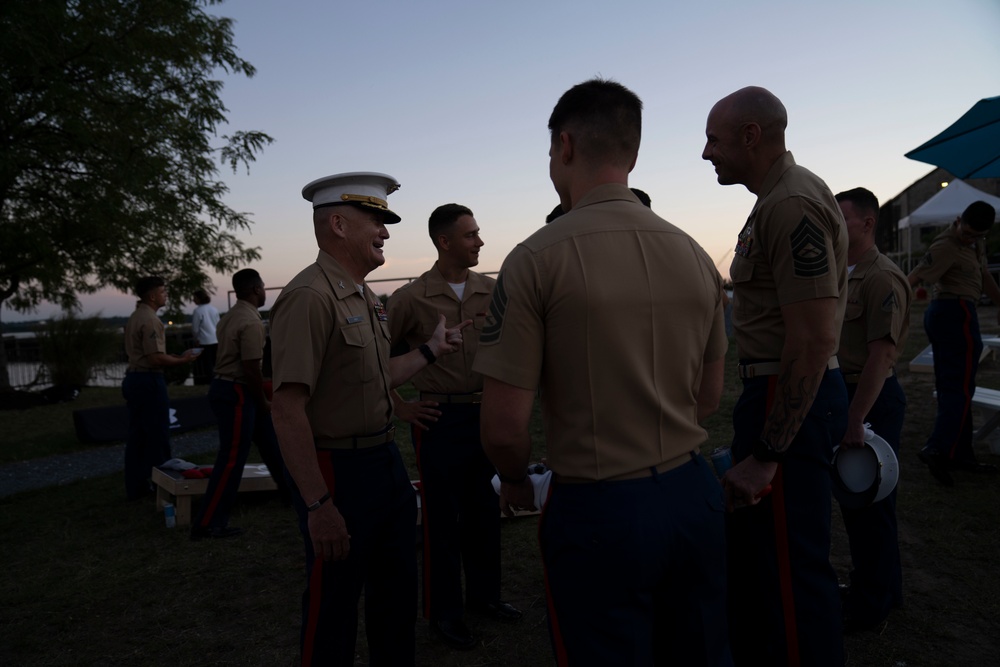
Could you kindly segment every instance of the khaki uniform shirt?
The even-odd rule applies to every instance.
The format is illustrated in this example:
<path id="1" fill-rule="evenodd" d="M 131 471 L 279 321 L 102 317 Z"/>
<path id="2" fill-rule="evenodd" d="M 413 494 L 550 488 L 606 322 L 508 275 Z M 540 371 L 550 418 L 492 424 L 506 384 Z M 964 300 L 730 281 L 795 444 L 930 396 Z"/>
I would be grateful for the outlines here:
<path id="1" fill-rule="evenodd" d="M 347 272 L 327 253 L 320 251 L 317 262 L 300 272 L 282 291 L 271 310 L 271 327 L 273 380 L 275 392 L 285 383 L 300 383 L 307 386 L 310 396 L 306 411 L 315 438 L 340 438 L 377 433 L 386 427 L 392 417 L 392 405 L 389 393 L 389 333 L 385 308 L 365 284 L 363 296 Z"/>
<path id="2" fill-rule="evenodd" d="M 138 303 L 136 309 L 130 317 L 125 327 L 125 347 L 129 363 L 128 370 L 133 371 L 151 371 L 162 372 L 162 368 L 151 363 L 148 355 L 166 353 L 164 324 L 158 318 L 154 309 L 145 303 Z"/>
<path id="3" fill-rule="evenodd" d="M 443 356 L 413 377 L 412 383 L 420 392 L 445 393 L 469 393 L 481 391 L 483 382 L 481 374 L 473 372 L 472 367 L 485 321 L 495 280 L 469 270 L 462 301 L 444 278 L 436 265 L 414 281 L 393 293 L 388 304 L 390 335 L 394 347 L 403 341 L 412 351 L 430 338 L 438 324 L 440 314 L 446 315 L 446 326 L 452 327 L 470 318 L 474 323 L 463 331 L 463 343 L 461 351 Z"/>
<path id="4" fill-rule="evenodd" d="M 841 335 L 838 358 L 842 371 L 846 374 L 861 373 L 868 358 L 868 343 L 889 337 L 899 351 L 903 347 L 908 332 L 910 303 L 912 294 L 905 276 L 895 263 L 873 247 L 861 257 L 849 276 L 847 305 Z"/>
<path id="5" fill-rule="evenodd" d="M 477 372 L 530 391 L 540 387 L 549 466 L 560 476 L 584 480 L 612 479 L 654 466 L 697 449 L 708 437 L 698 424 L 696 399 L 704 361 L 718 361 L 726 350 L 722 279 L 710 258 L 692 238 L 648 209 L 623 185 L 605 184 L 590 190 L 570 212 L 535 233 L 510 252 L 499 275 L 474 367 Z"/>
<path id="6" fill-rule="evenodd" d="M 954 225 L 937 236 L 917 267 L 919 278 L 929 284 L 933 284 L 934 298 L 969 299 L 978 302 L 983 290 L 983 271 L 987 264 L 984 241 L 978 240 L 973 244 L 965 244 L 959 239 Z"/>
<path id="7" fill-rule="evenodd" d="M 785 327 L 780 307 L 796 302 L 827 297 L 838 298 L 835 332 L 838 341 L 847 299 L 847 230 L 841 211 L 832 193 L 823 181 L 804 168 L 796 165 L 790 152 L 786 152 L 772 167 L 761 187 L 757 201 L 739 237 L 730 271 L 733 287 L 732 322 L 740 360 L 752 361 L 780 360 L 785 338 Z"/>
<path id="8" fill-rule="evenodd" d="M 266 336 L 264 325 L 256 306 L 245 300 L 239 299 L 234 306 L 220 321 L 217 327 L 218 347 L 215 375 L 220 378 L 246 383 L 246 376 L 242 362 L 262 359 Z"/>

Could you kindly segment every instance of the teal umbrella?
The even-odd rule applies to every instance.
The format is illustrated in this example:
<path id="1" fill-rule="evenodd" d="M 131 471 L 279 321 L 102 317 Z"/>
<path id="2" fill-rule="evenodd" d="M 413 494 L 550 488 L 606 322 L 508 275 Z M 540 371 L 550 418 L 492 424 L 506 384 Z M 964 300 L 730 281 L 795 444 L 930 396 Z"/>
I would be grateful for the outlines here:
<path id="1" fill-rule="evenodd" d="M 980 100 L 960 118 L 945 130 L 919 147 L 905 154 L 908 158 L 927 163 L 944 169 L 959 179 L 1000 178 L 1000 96 Z"/>

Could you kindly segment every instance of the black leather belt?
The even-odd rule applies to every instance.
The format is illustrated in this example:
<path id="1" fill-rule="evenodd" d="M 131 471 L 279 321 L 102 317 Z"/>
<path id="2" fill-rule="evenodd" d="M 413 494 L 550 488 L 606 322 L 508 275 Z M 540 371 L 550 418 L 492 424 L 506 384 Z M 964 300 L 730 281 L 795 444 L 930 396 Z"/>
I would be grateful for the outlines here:
<path id="1" fill-rule="evenodd" d="M 454 394 L 442 394 L 438 393 L 420 392 L 420 400 L 436 401 L 440 403 L 463 404 L 476 404 L 481 403 L 482 396 L 481 392 Z"/>
<path id="2" fill-rule="evenodd" d="M 374 447 L 394 441 L 395 426 L 389 426 L 386 430 L 378 434 L 363 436 L 353 436 L 342 438 L 326 439 L 328 438 L 317 438 L 314 446 L 318 449 L 357 449 Z"/>

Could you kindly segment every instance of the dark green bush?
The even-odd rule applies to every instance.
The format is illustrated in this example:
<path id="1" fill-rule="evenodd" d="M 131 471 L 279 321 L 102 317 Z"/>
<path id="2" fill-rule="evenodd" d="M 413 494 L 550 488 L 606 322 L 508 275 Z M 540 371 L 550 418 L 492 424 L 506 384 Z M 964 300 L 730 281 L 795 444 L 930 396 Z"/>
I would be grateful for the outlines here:
<path id="1" fill-rule="evenodd" d="M 115 331 L 106 328 L 98 317 L 78 318 L 72 313 L 67 313 L 63 317 L 50 320 L 38 334 L 41 359 L 49 374 L 52 384 L 59 385 L 85 386 L 92 377 L 95 368 L 114 360 L 121 344 L 120 338 Z"/>

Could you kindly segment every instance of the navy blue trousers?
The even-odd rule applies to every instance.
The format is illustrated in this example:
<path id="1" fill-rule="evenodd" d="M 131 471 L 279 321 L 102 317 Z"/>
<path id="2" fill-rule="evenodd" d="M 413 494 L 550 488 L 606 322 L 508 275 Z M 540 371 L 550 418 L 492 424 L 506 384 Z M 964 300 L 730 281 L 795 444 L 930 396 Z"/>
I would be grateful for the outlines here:
<path id="1" fill-rule="evenodd" d="M 404 667 L 415 663 L 415 630 L 417 595 L 417 575 L 414 534 L 417 507 L 414 491 L 396 445 L 392 442 L 381 446 L 352 450 L 317 450 L 318 463 L 334 502 L 345 520 L 350 537 L 350 553 L 345 561 L 326 561 L 315 558 L 308 530 L 308 513 L 298 491 L 292 494 L 305 544 L 307 584 L 303 597 L 303 617 L 301 637 L 302 666 L 354 666 L 358 621 L 358 602 L 363 591 L 370 666 Z"/>
<path id="2" fill-rule="evenodd" d="M 972 440 L 973 430 L 971 401 L 974 394 L 979 360 L 983 347 L 975 304 L 969 300 L 935 299 L 929 304 L 924 317 L 924 327 L 932 347 L 934 362 L 935 386 L 937 393 L 937 413 L 932 433 L 926 444 L 927 447 L 953 460 L 973 460 Z"/>
<path id="3" fill-rule="evenodd" d="M 464 567 L 467 600 L 470 605 L 494 602 L 500 599 L 500 518 L 498 497 L 491 484 L 495 469 L 484 454 L 480 439 L 480 406 L 476 404 L 439 404 L 442 416 L 425 431 L 413 427 L 412 434 L 421 479 L 423 542 L 423 613 L 426 618 L 439 621 L 460 619 L 463 615 L 462 572 Z"/>
<path id="4" fill-rule="evenodd" d="M 126 497 L 131 500 L 140 498 L 150 492 L 151 469 L 171 458 L 169 435 L 169 401 L 164 374 L 152 372 L 127 372 L 122 384 L 122 392 L 126 402 L 129 417 L 124 459 L 124 469 Z"/>
<path id="5" fill-rule="evenodd" d="M 724 666 L 732 664 L 727 637 L 725 524 L 722 488 L 705 460 L 695 455 L 692 461 L 670 471 L 639 479 L 585 484 L 553 484 L 539 529 L 545 575 L 550 634 L 557 665 L 649 665 Z"/>
<path id="6" fill-rule="evenodd" d="M 737 509 L 727 516 L 729 580 L 729 622 L 733 655 L 737 665 L 778 667 L 788 665 L 843 667 L 844 660 L 838 580 L 830 561 L 832 490 L 830 471 L 833 446 L 841 441 L 846 429 L 847 393 L 840 370 L 827 370 L 813 404 L 772 481 L 772 492 L 756 505 Z M 743 380 L 744 389 L 734 408 L 733 459 L 737 463 L 751 455 L 752 449 L 762 433 L 777 384 L 776 375 Z"/>
<path id="7" fill-rule="evenodd" d="M 891 609 L 902 605 L 902 572 L 899 553 L 896 508 L 897 492 L 895 488 L 885 499 L 861 509 L 840 508 L 849 540 L 853 568 L 850 574 L 851 588 L 846 610 L 861 625 L 874 625 L 883 621 Z M 870 424 L 873 431 L 887 442 L 899 458 L 899 446 L 907 399 L 897 379 L 894 375 L 885 380 L 881 392 L 864 420 Z M 849 401 L 853 400 L 858 385 L 851 383 L 847 387 Z"/>
<path id="8" fill-rule="evenodd" d="M 216 378 L 212 380 L 208 394 L 209 402 L 218 423 L 220 445 L 206 493 L 202 501 L 194 525 L 200 527 L 224 527 L 228 525 L 231 512 L 236 500 L 245 464 L 249 454 L 251 442 L 255 442 L 273 478 L 281 488 L 284 484 L 284 467 L 270 415 L 258 409 L 246 385 Z"/>

